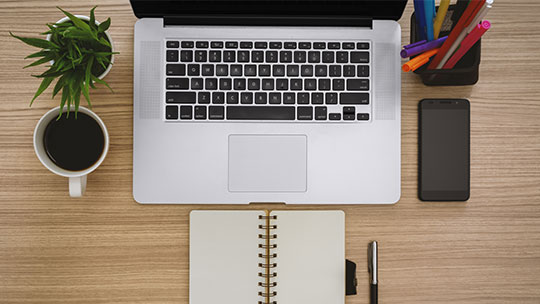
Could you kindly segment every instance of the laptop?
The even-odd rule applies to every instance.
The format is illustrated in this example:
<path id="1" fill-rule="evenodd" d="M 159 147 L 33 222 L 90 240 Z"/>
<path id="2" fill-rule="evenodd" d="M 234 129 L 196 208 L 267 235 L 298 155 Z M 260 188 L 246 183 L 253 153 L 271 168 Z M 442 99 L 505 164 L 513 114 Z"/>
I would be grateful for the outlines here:
<path id="1" fill-rule="evenodd" d="M 393 204 L 400 198 L 400 47 L 401 29 L 397 21 L 402 14 L 407 1 L 306 1 L 278 0 L 211 1 L 191 0 L 130 0 L 138 20 L 135 25 L 134 42 L 133 195 L 137 202 L 145 204 L 243 204 L 263 202 L 283 202 L 289 204 Z"/>

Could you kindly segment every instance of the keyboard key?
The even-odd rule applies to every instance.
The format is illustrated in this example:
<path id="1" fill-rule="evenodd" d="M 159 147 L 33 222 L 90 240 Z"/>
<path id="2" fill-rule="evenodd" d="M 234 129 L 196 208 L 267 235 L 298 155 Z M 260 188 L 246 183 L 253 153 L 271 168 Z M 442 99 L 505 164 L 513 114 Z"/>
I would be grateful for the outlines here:
<path id="1" fill-rule="evenodd" d="M 258 92 L 260 93 L 255 93 L 255 104 L 267 104 L 267 93 L 262 93 Z"/>
<path id="2" fill-rule="evenodd" d="M 288 79 L 280 78 L 278 79 L 276 79 L 276 90 L 288 90 Z"/>
<path id="3" fill-rule="evenodd" d="M 359 42 L 356 44 L 356 48 L 359 49 L 369 49 L 369 43 L 365 42 Z"/>
<path id="4" fill-rule="evenodd" d="M 245 90 L 246 88 L 246 79 L 243 79 L 237 78 L 235 79 L 234 80 L 234 90 Z"/>
<path id="5" fill-rule="evenodd" d="M 167 41 L 166 44 L 167 48 L 179 48 L 179 41 Z"/>
<path id="6" fill-rule="evenodd" d="M 281 51 L 280 54 L 280 62 L 283 63 L 291 63 L 292 61 L 292 51 Z"/>
<path id="7" fill-rule="evenodd" d="M 210 106 L 209 109 L 208 118 L 212 120 L 222 120 L 224 119 L 224 115 L 225 109 L 223 106 Z"/>
<path id="8" fill-rule="evenodd" d="M 322 53 L 322 62 L 325 63 L 334 63 L 334 52 L 330 51 L 325 51 L 323 52 Z"/>
<path id="9" fill-rule="evenodd" d="M 337 52 L 336 53 L 336 62 L 339 63 L 348 63 L 349 61 L 349 56 L 348 52 L 343 51 L 339 51 Z"/>
<path id="10" fill-rule="evenodd" d="M 235 92 L 228 92 L 227 95 L 227 104 L 238 104 L 239 102 L 239 93 Z"/>
<path id="11" fill-rule="evenodd" d="M 211 48 L 222 48 L 224 47 L 224 43 L 220 41 L 214 41 L 212 42 L 211 43 Z"/>
<path id="12" fill-rule="evenodd" d="M 285 66 L 283 65 L 273 65 L 273 75 L 274 77 L 285 76 Z"/>
<path id="13" fill-rule="evenodd" d="M 279 93 L 270 93 L 269 98 L 269 103 L 272 104 L 281 104 L 281 94 Z"/>
<path id="14" fill-rule="evenodd" d="M 180 54 L 180 58 L 181 62 L 192 62 L 193 60 L 193 51 L 189 50 L 182 50 Z"/>
<path id="15" fill-rule="evenodd" d="M 278 61 L 278 52 L 276 51 L 266 51 L 266 62 L 271 63 L 279 62 Z"/>
<path id="16" fill-rule="evenodd" d="M 329 119 L 332 120 L 341 120 L 341 114 L 339 113 L 330 113 L 329 115 Z"/>
<path id="17" fill-rule="evenodd" d="M 284 48 L 287 49 L 296 49 L 297 47 L 297 43 L 295 42 L 285 42 L 284 44 Z"/>
<path id="18" fill-rule="evenodd" d="M 172 106 L 168 105 L 167 107 L 166 105 L 166 119 L 169 120 L 177 120 L 178 118 L 178 106 Z"/>
<path id="19" fill-rule="evenodd" d="M 369 63 L 369 54 L 368 52 L 364 52 L 354 51 L 355 52 L 351 52 L 351 62 L 354 63 Z"/>
<path id="20" fill-rule="evenodd" d="M 359 105 L 365 104 L 369 104 L 369 94 L 367 93 L 340 93 L 340 104 Z"/>
<path id="21" fill-rule="evenodd" d="M 221 92 L 216 92 L 212 93 L 212 103 L 215 104 L 224 104 L 225 100 L 225 93 Z"/>
<path id="22" fill-rule="evenodd" d="M 302 65 L 301 70 L 301 75 L 304 77 L 309 77 L 313 76 L 313 66 L 311 65 Z"/>
<path id="23" fill-rule="evenodd" d="M 326 93 L 325 98 L 326 104 L 337 104 L 337 101 L 338 97 L 337 93 Z"/>
<path id="24" fill-rule="evenodd" d="M 351 65 L 344 65 L 343 68 L 343 76 L 346 77 L 355 77 L 355 66 Z"/>
<path id="25" fill-rule="evenodd" d="M 282 106 L 278 107 L 274 106 L 229 106 L 227 109 L 227 119 L 232 120 L 295 120 L 295 107 L 291 106 Z"/>
<path id="26" fill-rule="evenodd" d="M 333 79 L 333 90 L 336 91 L 343 91 L 345 88 L 345 80 L 343 79 Z"/>
<path id="27" fill-rule="evenodd" d="M 167 64 L 166 67 L 166 75 L 173 76 L 185 76 L 186 74 L 186 66 L 183 64 Z"/>
<path id="28" fill-rule="evenodd" d="M 300 42 L 298 45 L 300 49 L 311 49 L 311 42 Z"/>
<path id="29" fill-rule="evenodd" d="M 209 92 L 199 92 L 198 95 L 198 103 L 201 104 L 209 104 L 210 102 L 211 96 Z"/>
<path id="30" fill-rule="evenodd" d="M 281 49 L 282 47 L 282 43 L 280 42 L 270 42 L 270 49 Z"/>
<path id="31" fill-rule="evenodd" d="M 253 104 L 253 93 L 249 93 L 243 92 L 245 93 L 241 93 L 240 100 L 241 104 Z"/>
<path id="32" fill-rule="evenodd" d="M 274 79 L 268 78 L 266 78 L 262 80 L 262 89 L 266 91 L 270 90 L 274 90 Z"/>
<path id="33" fill-rule="evenodd" d="M 206 106 L 195 106 L 195 119 L 202 120 L 206 119 Z"/>
<path id="34" fill-rule="evenodd" d="M 218 88 L 218 82 L 217 78 L 206 78 L 205 81 L 205 89 L 208 90 L 217 90 Z"/>
<path id="35" fill-rule="evenodd" d="M 316 49 L 325 49 L 326 47 L 326 43 L 322 42 L 314 42 L 313 44 L 313 48 Z"/>
<path id="36" fill-rule="evenodd" d="M 200 74 L 200 66 L 197 64 L 189 64 L 188 67 L 188 76 L 199 76 Z"/>
<path id="37" fill-rule="evenodd" d="M 297 63 L 305 63 L 306 61 L 306 52 L 304 51 L 295 51 L 294 54 L 294 62 Z"/>
<path id="38" fill-rule="evenodd" d="M 220 78 L 219 81 L 219 89 L 222 90 L 231 90 L 232 88 L 232 79 L 230 78 Z"/>
<path id="39" fill-rule="evenodd" d="M 327 75 L 327 66 L 325 65 L 319 65 L 315 66 L 315 76 L 320 77 L 326 77 Z"/>
<path id="40" fill-rule="evenodd" d="M 178 62 L 179 54 L 177 50 L 167 50 L 166 53 L 166 61 L 169 62 Z"/>
<path id="41" fill-rule="evenodd" d="M 297 96 L 297 103 L 300 104 L 309 104 L 310 102 L 310 98 L 309 93 L 298 93 Z"/>
<path id="42" fill-rule="evenodd" d="M 297 79 L 295 78 L 290 80 L 290 89 L 294 91 L 301 91 L 303 86 L 302 81 L 302 79 Z"/>
<path id="43" fill-rule="evenodd" d="M 367 113 L 358 113 L 357 116 L 357 120 L 369 120 L 369 114 Z"/>
<path id="44" fill-rule="evenodd" d="M 180 106 L 180 119 L 187 120 L 191 120 L 192 118 L 192 106 L 186 106 L 182 105 L 184 106 Z"/>
<path id="45" fill-rule="evenodd" d="M 244 68 L 244 76 L 256 76 L 257 74 L 257 66 L 255 65 L 245 65 Z"/>
<path id="46" fill-rule="evenodd" d="M 196 93 L 194 92 L 167 92 L 166 95 L 166 102 L 169 103 L 192 104 L 196 103 Z"/>
<path id="47" fill-rule="evenodd" d="M 323 93 L 312 93 L 311 100 L 312 98 L 312 104 L 323 104 Z"/>
<path id="48" fill-rule="evenodd" d="M 304 88 L 305 90 L 309 91 L 313 91 L 317 89 L 317 80 L 315 79 L 305 79 Z"/>
<path id="49" fill-rule="evenodd" d="M 271 66 L 269 65 L 259 65 L 259 76 L 270 76 L 271 74 Z"/>
<path id="50" fill-rule="evenodd" d="M 212 62 L 221 62 L 221 51 L 210 51 L 209 54 L 209 61 Z"/>
<path id="51" fill-rule="evenodd" d="M 313 118 L 313 107 L 309 106 L 298 106 L 297 109 L 297 119 L 300 120 L 312 120 Z"/>
<path id="52" fill-rule="evenodd" d="M 207 52 L 205 51 L 195 51 L 195 61 L 198 62 L 206 62 L 207 60 Z"/>
<path id="53" fill-rule="evenodd" d="M 200 41 L 196 42 L 196 47 L 199 48 L 207 48 L 209 47 L 209 43 L 206 41 Z"/>
<path id="54" fill-rule="evenodd" d="M 201 72 L 203 76 L 214 76 L 214 65 L 210 64 L 203 64 L 202 67 L 202 72 Z"/>
<path id="55" fill-rule="evenodd" d="M 256 91 L 260 90 L 260 81 L 259 79 L 251 78 L 248 81 L 248 90 L 256 90 Z"/>
<path id="56" fill-rule="evenodd" d="M 191 78 L 191 89 L 194 90 L 202 90 L 203 88 L 203 79 L 201 78 Z"/>
<path id="57" fill-rule="evenodd" d="M 187 78 L 167 78 L 166 81 L 166 89 L 171 89 L 184 90 L 189 89 L 189 79 Z"/>
<path id="58" fill-rule="evenodd" d="M 182 41 L 181 44 L 182 48 L 193 48 L 194 46 L 194 42 L 192 41 Z"/>
<path id="59" fill-rule="evenodd" d="M 354 114 L 355 112 L 355 107 L 353 106 L 347 106 L 343 107 L 343 113 L 346 114 Z"/>
<path id="60" fill-rule="evenodd" d="M 240 42 L 240 48 L 243 49 L 249 49 L 253 48 L 253 42 Z"/>
<path id="61" fill-rule="evenodd" d="M 317 106 L 319 107 L 315 107 L 315 120 L 327 120 L 327 107 L 323 106 Z"/>
<path id="62" fill-rule="evenodd" d="M 352 42 L 346 42 L 342 43 L 342 49 L 355 49 L 355 44 Z"/>
<path id="63" fill-rule="evenodd" d="M 238 48 L 238 42 L 231 41 L 227 41 L 225 44 L 225 48 L 229 49 L 233 49 Z"/>
<path id="64" fill-rule="evenodd" d="M 223 61 L 226 62 L 235 62 L 236 58 L 235 53 L 235 51 L 224 51 L 223 54 Z"/>
<path id="65" fill-rule="evenodd" d="M 319 79 L 319 82 L 318 87 L 320 91 L 330 91 L 331 89 L 331 80 L 329 79 Z"/>
<path id="66" fill-rule="evenodd" d="M 328 49 L 340 49 L 341 47 L 339 42 L 332 42 L 328 43 Z"/>
<path id="67" fill-rule="evenodd" d="M 252 51 L 252 62 L 257 63 L 265 62 L 264 61 L 264 55 L 263 51 Z"/>
<path id="68" fill-rule="evenodd" d="M 359 65 L 357 71 L 357 76 L 360 77 L 369 77 L 370 72 L 369 67 L 368 65 Z"/>
<path id="69" fill-rule="evenodd" d="M 355 120 L 355 115 L 353 114 L 343 114 L 343 119 L 346 120 Z"/>
<path id="70" fill-rule="evenodd" d="M 266 49 L 268 47 L 268 43 L 266 42 L 255 42 L 255 48 L 258 49 Z"/>
<path id="71" fill-rule="evenodd" d="M 295 94 L 293 93 L 284 93 L 283 96 L 283 104 L 295 104 Z"/>
<path id="72" fill-rule="evenodd" d="M 339 65 L 330 65 L 329 68 L 329 76 L 332 77 L 341 77 L 341 66 Z"/>
<path id="73" fill-rule="evenodd" d="M 294 77 L 299 76 L 299 66 L 297 65 L 287 65 L 287 76 L 291 77 L 292 76 Z"/>
<path id="74" fill-rule="evenodd" d="M 237 57 L 238 62 L 249 62 L 250 56 L 250 52 L 248 51 L 238 51 L 238 59 Z"/>
<path id="75" fill-rule="evenodd" d="M 216 68 L 216 76 L 228 76 L 228 65 L 224 64 L 217 64 L 215 70 Z"/>
<path id="76" fill-rule="evenodd" d="M 242 65 L 231 65 L 230 68 L 230 75 L 233 76 L 242 76 Z"/>
<path id="77" fill-rule="evenodd" d="M 308 62 L 311 63 L 319 63 L 320 61 L 320 57 L 321 53 L 318 51 L 309 51 L 308 54 Z"/>
<path id="78" fill-rule="evenodd" d="M 369 90 L 369 79 L 348 79 L 347 82 L 347 90 L 352 91 L 365 91 Z"/>

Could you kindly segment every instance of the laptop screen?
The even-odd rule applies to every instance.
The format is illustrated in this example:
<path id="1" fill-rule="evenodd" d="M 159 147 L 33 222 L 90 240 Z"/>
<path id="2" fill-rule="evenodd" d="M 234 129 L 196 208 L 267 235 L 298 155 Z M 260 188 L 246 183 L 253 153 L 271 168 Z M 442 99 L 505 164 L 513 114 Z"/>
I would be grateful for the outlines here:
<path id="1" fill-rule="evenodd" d="M 334 15 L 370 17 L 374 19 L 389 19 L 398 20 L 401 16 L 407 0 L 285 0 L 243 0 L 239 1 L 221 0 L 130 0 L 135 14 L 138 18 L 149 17 L 159 17 L 184 15 L 263 15 L 267 16 L 278 15 L 285 16 L 289 15 L 310 16 L 319 15 L 323 16 Z"/>

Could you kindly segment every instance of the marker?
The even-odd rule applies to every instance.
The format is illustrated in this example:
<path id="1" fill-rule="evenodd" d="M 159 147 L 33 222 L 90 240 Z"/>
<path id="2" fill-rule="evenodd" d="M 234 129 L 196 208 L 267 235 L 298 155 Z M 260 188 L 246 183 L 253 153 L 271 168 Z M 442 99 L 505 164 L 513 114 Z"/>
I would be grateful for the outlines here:
<path id="1" fill-rule="evenodd" d="M 478 13 L 471 23 L 472 24 L 468 27 L 467 32 L 468 33 L 472 32 L 472 31 L 481 21 L 487 14 L 490 8 L 491 9 L 492 8 L 493 0 L 486 0 L 485 4 L 482 7 L 479 11 Z"/>
<path id="2" fill-rule="evenodd" d="M 450 0 L 441 0 L 434 23 L 434 38 L 437 39 L 439 38 L 440 30 L 447 13 L 450 2 Z"/>
<path id="3" fill-rule="evenodd" d="M 426 23 L 424 7 L 424 0 L 414 0 L 414 2 L 415 16 L 418 27 L 419 39 L 423 40 L 427 39 L 426 34 Z"/>
<path id="4" fill-rule="evenodd" d="M 405 49 L 400 52 L 401 58 L 405 58 L 417 55 L 430 50 L 441 47 L 446 40 L 448 36 L 444 36 L 446 37 L 439 38 L 439 39 L 417 45 L 415 43 L 411 48 L 411 45 L 408 46 L 404 46 Z"/>
<path id="5" fill-rule="evenodd" d="M 425 0 L 424 5 L 425 16 L 426 24 L 426 30 L 427 40 L 430 41 L 434 40 L 434 27 L 433 29 L 435 14 L 435 5 L 434 0 Z"/>
<path id="6" fill-rule="evenodd" d="M 491 28 L 491 23 L 486 20 L 476 26 L 472 32 L 464 39 L 459 48 L 443 67 L 443 69 L 452 69 L 455 65 L 469 50 L 481 37 L 487 30 Z"/>
<path id="7" fill-rule="evenodd" d="M 414 71 L 428 62 L 429 62 L 429 58 L 435 55 L 440 49 L 441 48 L 437 48 L 426 52 L 405 63 L 402 67 L 402 70 L 405 72 Z"/>

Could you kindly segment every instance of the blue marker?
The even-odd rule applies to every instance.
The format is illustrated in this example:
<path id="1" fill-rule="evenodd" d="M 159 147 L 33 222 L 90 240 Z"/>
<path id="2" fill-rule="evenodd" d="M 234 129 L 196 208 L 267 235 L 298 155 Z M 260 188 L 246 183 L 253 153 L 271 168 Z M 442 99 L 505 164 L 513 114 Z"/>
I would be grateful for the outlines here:
<path id="1" fill-rule="evenodd" d="M 426 29 L 425 9 L 424 8 L 424 0 L 414 0 L 415 15 L 418 27 L 419 40 L 427 40 Z"/>
<path id="2" fill-rule="evenodd" d="M 426 25 L 426 30 L 427 40 L 430 41 L 434 40 L 434 28 L 433 30 L 434 21 L 436 14 L 435 5 L 434 0 L 427 0 L 424 2 L 424 6 Z"/>

